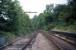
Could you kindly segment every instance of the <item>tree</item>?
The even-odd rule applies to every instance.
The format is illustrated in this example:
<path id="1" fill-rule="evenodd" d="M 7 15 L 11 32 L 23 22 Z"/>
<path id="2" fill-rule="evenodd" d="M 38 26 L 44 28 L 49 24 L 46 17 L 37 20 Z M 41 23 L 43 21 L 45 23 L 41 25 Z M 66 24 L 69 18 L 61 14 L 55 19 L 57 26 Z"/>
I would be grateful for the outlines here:
<path id="1" fill-rule="evenodd" d="M 30 32 L 32 26 L 31 25 L 31 21 L 29 17 L 22 9 L 19 3 L 20 2 L 16 0 L 12 1 L 14 0 L 0 0 L 0 7 L 1 5 L 0 10 L 0 31 L 11 32 L 13 32 L 15 35 L 22 35 Z M 12 28 L 12 29 L 11 30 L 11 28 Z M 22 33 L 23 34 L 21 34 L 21 33 Z"/>
<path id="2" fill-rule="evenodd" d="M 16 25 L 14 23 L 16 22 L 14 22 L 16 18 L 15 3 L 11 0 L 0 0 L 0 17 L 1 17 L 6 21 L 8 22 L 6 22 L 0 23 L 4 25 L 3 28 L 1 25 L 2 29 L 0 29 L 1 30 L 6 31 L 15 31 L 16 29 L 16 27 L 12 25 Z M 11 8 L 11 6 L 12 6 L 12 7 Z M 8 20 L 7 21 L 7 19 L 8 19 Z M 11 29 L 12 27 L 12 30 Z"/>
<path id="3" fill-rule="evenodd" d="M 66 22 L 70 23 L 71 24 L 75 23 L 76 20 L 76 0 L 68 0 L 68 5 L 70 10 L 69 11 L 71 11 L 69 12 L 69 16 L 66 18 Z M 71 13 L 70 13 L 71 12 Z"/>

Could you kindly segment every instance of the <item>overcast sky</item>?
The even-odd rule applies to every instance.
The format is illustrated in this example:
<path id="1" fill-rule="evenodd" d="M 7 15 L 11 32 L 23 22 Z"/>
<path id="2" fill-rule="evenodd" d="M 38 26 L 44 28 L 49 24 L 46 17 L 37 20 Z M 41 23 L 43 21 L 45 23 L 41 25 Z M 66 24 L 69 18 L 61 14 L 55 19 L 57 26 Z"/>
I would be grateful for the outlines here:
<path id="1" fill-rule="evenodd" d="M 18 0 L 20 1 L 20 5 L 21 5 L 23 10 L 26 11 L 30 11 L 37 12 L 39 13 L 28 13 L 31 19 L 34 15 L 37 15 L 42 12 L 44 11 L 42 10 L 45 10 L 47 4 L 63 4 L 67 3 L 67 0 Z"/>

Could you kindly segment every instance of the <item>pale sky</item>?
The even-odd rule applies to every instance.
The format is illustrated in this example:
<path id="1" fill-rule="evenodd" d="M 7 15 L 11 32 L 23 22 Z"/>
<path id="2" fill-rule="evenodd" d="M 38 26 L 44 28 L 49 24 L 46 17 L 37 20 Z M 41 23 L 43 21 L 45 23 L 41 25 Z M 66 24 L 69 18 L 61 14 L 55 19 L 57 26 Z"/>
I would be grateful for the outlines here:
<path id="1" fill-rule="evenodd" d="M 63 4 L 67 3 L 67 0 L 18 0 L 20 1 L 20 5 L 21 5 L 23 10 L 26 11 L 39 12 L 37 13 L 28 13 L 31 19 L 32 18 L 33 18 L 34 15 L 37 15 L 45 10 L 47 4 Z"/>

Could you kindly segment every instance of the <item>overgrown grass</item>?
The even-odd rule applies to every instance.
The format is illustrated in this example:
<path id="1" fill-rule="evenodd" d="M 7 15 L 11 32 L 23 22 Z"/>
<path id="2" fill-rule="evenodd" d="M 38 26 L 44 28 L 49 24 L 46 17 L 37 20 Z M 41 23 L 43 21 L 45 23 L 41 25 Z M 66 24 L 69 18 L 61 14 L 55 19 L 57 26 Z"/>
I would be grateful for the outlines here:
<path id="1" fill-rule="evenodd" d="M 56 25 L 52 30 L 62 31 L 69 32 L 76 32 L 76 25 Z"/>

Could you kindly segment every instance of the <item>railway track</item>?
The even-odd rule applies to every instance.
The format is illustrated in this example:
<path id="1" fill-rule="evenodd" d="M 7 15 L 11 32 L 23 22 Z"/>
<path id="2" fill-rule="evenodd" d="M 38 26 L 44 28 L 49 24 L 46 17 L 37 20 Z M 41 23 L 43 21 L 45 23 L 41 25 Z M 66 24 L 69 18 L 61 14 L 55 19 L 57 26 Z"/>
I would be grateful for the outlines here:
<path id="1" fill-rule="evenodd" d="M 65 41 L 66 41 L 71 44 L 76 46 L 76 33 L 63 32 L 55 31 L 53 31 L 53 36 L 55 36 Z"/>
<path id="2" fill-rule="evenodd" d="M 71 44 L 70 40 L 69 42 L 67 41 L 68 39 L 60 37 L 59 36 L 55 34 L 56 35 L 52 34 L 52 32 L 48 33 L 46 35 L 46 32 L 44 36 L 47 36 L 45 37 L 54 43 L 54 45 L 56 45 L 59 50 L 76 50 L 76 46 L 72 44 L 76 44 L 76 43 Z M 53 33 L 54 33 L 54 32 L 53 31 Z M 56 32 L 55 31 L 55 33 L 56 33 Z M 65 39 L 66 39 L 66 40 L 65 41 Z"/>
<path id="3" fill-rule="evenodd" d="M 1 50 L 25 50 L 27 48 L 29 47 L 27 46 L 31 46 L 34 41 L 34 40 L 36 37 L 37 33 L 36 32 L 33 34 L 32 35 L 30 38 L 24 38 L 20 39 L 17 41 L 16 41 L 11 44 L 5 46 L 1 48 L 0 49 Z"/>
<path id="4" fill-rule="evenodd" d="M 62 36 L 62 37 L 57 34 L 52 34 L 52 32 L 48 33 L 48 32 L 39 31 L 37 32 L 36 32 L 33 34 L 32 35 L 30 38 L 22 38 L 21 40 L 17 41 L 12 44 L 1 49 L 0 50 L 27 50 L 27 48 L 33 48 L 32 47 L 33 43 L 35 42 L 35 38 L 36 38 L 38 33 L 41 33 L 51 42 L 59 49 L 57 50 L 76 50 L 76 46 L 72 44 L 71 43 L 71 42 L 66 41 L 69 40 L 63 37 L 65 36 Z M 53 33 L 54 33 L 54 32 L 53 31 Z M 55 33 L 56 33 L 56 32 L 55 31 Z M 66 39 L 66 40 L 65 41 L 65 39 Z M 32 49 L 30 49 L 30 50 L 31 50 Z"/>

